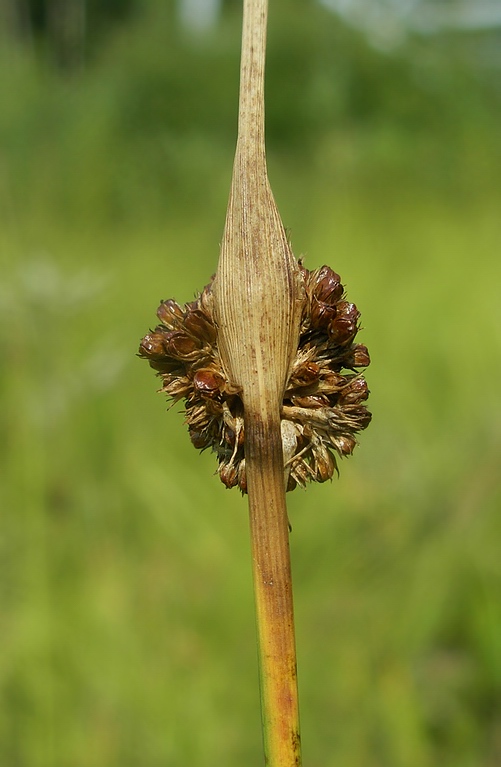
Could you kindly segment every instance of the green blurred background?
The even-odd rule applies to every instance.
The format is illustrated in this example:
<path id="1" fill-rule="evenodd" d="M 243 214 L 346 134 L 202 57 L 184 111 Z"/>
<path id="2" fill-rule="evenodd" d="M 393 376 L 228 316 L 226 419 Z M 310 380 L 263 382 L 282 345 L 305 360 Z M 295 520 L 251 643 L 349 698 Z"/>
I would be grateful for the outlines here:
<path id="1" fill-rule="evenodd" d="M 0 506 L 0 765 L 7 767 L 245 767 L 262 763 L 252 590 L 245 500 L 216 480 L 214 457 L 193 451 L 177 408 L 168 413 L 148 365 L 134 357 L 139 340 L 154 322 L 159 298 L 190 300 L 216 269 L 235 143 L 241 13 L 240 2 L 135 0 L 4 0 L 0 7 L 0 393 Z M 338 2 L 338 12 L 311 0 L 271 0 L 267 89 L 267 125 L 271 182 L 295 251 L 311 269 L 326 262 L 339 272 L 362 313 L 363 337 L 374 359 L 367 373 L 374 419 L 353 459 L 342 464 L 340 480 L 290 494 L 304 764 L 311 767 L 489 767 L 501 764 L 500 366 L 501 322 L 501 10 L 499 2 Z"/>

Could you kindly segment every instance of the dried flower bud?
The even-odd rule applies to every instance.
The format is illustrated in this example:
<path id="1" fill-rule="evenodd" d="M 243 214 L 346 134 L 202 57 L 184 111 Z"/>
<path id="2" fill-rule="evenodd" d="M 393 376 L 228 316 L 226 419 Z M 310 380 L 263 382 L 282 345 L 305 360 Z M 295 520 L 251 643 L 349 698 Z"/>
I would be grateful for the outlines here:
<path id="1" fill-rule="evenodd" d="M 335 459 L 331 453 L 324 444 L 320 443 L 316 446 L 315 457 L 315 467 L 316 471 L 315 478 L 318 482 L 324 482 L 332 478 L 335 468 Z"/>
<path id="2" fill-rule="evenodd" d="M 157 310 L 157 318 L 170 329 L 174 329 L 177 325 L 183 321 L 183 311 L 177 302 L 172 299 L 165 300 L 167 301 L 162 301 Z"/>
<path id="3" fill-rule="evenodd" d="M 366 400 L 369 395 L 369 391 L 367 383 L 363 377 L 355 376 L 353 378 L 349 379 L 347 384 L 343 388 L 340 393 L 338 402 L 344 404 L 357 404 Z"/>
<path id="4" fill-rule="evenodd" d="M 291 379 L 290 383 L 298 387 L 305 387 L 309 386 L 318 380 L 320 369 L 318 364 L 311 362 L 305 362 L 294 367 L 291 375 Z"/>
<path id="5" fill-rule="evenodd" d="M 333 306 L 339 301 L 344 291 L 343 287 L 340 282 L 340 276 L 329 267 L 325 265 L 314 272 L 310 273 L 310 294 L 316 298 L 320 302 Z"/>
<path id="6" fill-rule="evenodd" d="M 191 383 L 188 377 L 181 375 L 171 375 L 164 376 L 164 385 L 161 390 L 161 391 L 165 393 L 175 401 L 189 396 L 191 389 Z"/>
<path id="7" fill-rule="evenodd" d="M 221 480 L 225 486 L 229 489 L 238 485 L 238 467 L 234 464 L 229 463 L 221 462 L 219 466 L 218 473 Z"/>
<path id="8" fill-rule="evenodd" d="M 184 327 L 194 338 L 202 340 L 210 344 L 214 344 L 216 337 L 216 331 L 215 327 L 208 319 L 202 311 L 197 308 L 193 309 L 187 313 L 184 323 Z"/>
<path id="9" fill-rule="evenodd" d="M 337 439 L 336 447 L 341 455 L 351 455 L 357 443 L 354 437 L 350 435 L 340 435 Z"/>
<path id="10" fill-rule="evenodd" d="M 140 346 L 140 355 L 151 360 L 162 359 L 165 355 L 165 335 L 160 333 L 151 332 L 142 339 Z"/>
<path id="11" fill-rule="evenodd" d="M 350 369 L 361 367 L 367 367 L 370 363 L 370 357 L 366 346 L 361 344 L 354 344 L 345 358 L 345 366 Z"/>
<path id="12" fill-rule="evenodd" d="M 194 447 L 198 449 L 203 450 L 210 446 L 210 441 L 207 433 L 205 433 L 202 431 L 189 428 L 189 433 L 191 441 Z"/>

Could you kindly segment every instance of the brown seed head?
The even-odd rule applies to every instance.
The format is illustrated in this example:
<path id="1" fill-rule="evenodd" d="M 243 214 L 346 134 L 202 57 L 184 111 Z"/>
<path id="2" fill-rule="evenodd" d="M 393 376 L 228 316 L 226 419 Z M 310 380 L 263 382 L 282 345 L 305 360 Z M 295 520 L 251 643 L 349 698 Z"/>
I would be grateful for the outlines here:
<path id="1" fill-rule="evenodd" d="M 299 273 L 303 284 L 303 306 L 299 340 L 282 404 L 281 418 L 289 427 L 282 429 L 288 473 L 287 489 L 292 490 L 298 485 L 303 486 L 309 481 L 323 482 L 332 477 L 337 468 L 336 457 L 351 455 L 357 443 L 355 435 L 369 424 L 371 415 L 364 404 L 370 392 L 363 375 L 351 371 L 369 365 L 370 359 L 366 346 L 354 343 L 360 315 L 356 306 L 344 299 L 344 288 L 338 275 L 327 266 L 311 272 L 300 265 Z M 198 298 L 182 307 L 173 300 L 162 301 L 157 313 L 161 323 L 141 340 L 139 355 L 147 359 L 162 380 L 162 391 L 174 401 L 185 400 L 187 425 L 193 446 L 202 450 L 210 448 L 217 454 L 219 477 L 226 487 L 237 487 L 246 493 L 245 440 L 242 398 L 239 389 L 229 380 L 221 362 L 210 283 Z"/>

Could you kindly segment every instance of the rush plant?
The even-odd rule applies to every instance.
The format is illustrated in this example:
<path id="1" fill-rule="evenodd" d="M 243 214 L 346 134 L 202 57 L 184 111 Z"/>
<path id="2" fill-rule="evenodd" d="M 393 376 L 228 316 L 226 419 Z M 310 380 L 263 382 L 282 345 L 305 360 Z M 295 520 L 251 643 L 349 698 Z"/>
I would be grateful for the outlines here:
<path id="1" fill-rule="evenodd" d="M 264 73 L 268 0 L 244 0 L 238 136 L 225 228 L 216 276 L 196 300 L 182 307 L 173 300 L 162 301 L 157 313 L 160 324 L 143 338 L 139 350 L 162 379 L 162 390 L 174 401 L 184 400 L 190 438 L 197 449 L 212 448 L 217 457 L 219 477 L 227 487 L 237 486 L 248 495 L 258 640 L 265 759 L 269 767 L 295 767 L 301 764 L 292 586 L 286 492 L 310 480 L 324 482 L 337 470 L 337 458 L 351 454 L 356 444 L 356 434 L 370 423 L 370 414 L 364 405 L 369 390 L 360 369 L 370 364 L 366 347 L 355 342 L 360 315 L 355 305 L 347 301 L 339 275 L 327 266 L 310 272 L 294 257 L 268 182 L 264 133 Z"/>

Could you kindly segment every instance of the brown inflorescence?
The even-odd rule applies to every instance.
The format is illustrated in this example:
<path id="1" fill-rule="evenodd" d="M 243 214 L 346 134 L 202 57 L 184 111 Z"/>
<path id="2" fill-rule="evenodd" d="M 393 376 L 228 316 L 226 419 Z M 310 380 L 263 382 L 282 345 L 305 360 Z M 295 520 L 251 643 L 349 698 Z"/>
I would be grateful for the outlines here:
<path id="1" fill-rule="evenodd" d="M 350 455 L 357 443 L 355 435 L 368 426 L 372 416 L 365 405 L 369 392 L 365 379 L 358 369 L 369 366 L 370 360 L 366 346 L 355 343 L 360 315 L 355 304 L 347 302 L 339 275 L 327 266 L 310 272 L 300 265 L 305 292 L 298 347 L 283 400 L 281 418 L 284 459 L 288 490 L 305 485 L 308 480 L 323 482 L 332 477 L 337 468 L 337 458 Z M 193 446 L 202 450 L 210 447 L 217 455 L 219 477 L 227 487 L 237 486 L 246 493 L 244 410 L 239 391 L 225 376 L 219 355 L 210 283 L 197 299 L 182 307 L 171 299 L 161 302 L 156 314 L 161 322 L 141 340 L 139 355 L 147 360 L 163 381 L 161 390 L 174 402 L 185 400 L 186 421 Z"/>

